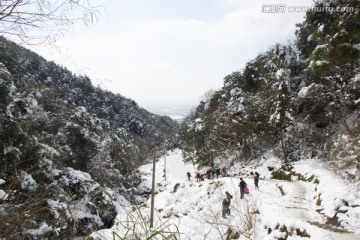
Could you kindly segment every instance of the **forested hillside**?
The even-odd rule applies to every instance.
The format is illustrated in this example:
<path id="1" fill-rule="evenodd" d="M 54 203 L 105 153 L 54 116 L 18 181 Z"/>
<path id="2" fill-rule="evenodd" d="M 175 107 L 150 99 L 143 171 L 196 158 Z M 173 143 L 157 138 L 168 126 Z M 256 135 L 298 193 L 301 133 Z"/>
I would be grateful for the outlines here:
<path id="1" fill-rule="evenodd" d="M 54 238 L 57 236 L 68 237 L 80 236 L 102 227 L 110 226 L 117 213 L 114 202 L 133 200 L 136 189 L 140 177 L 135 171 L 156 148 L 160 153 L 172 148 L 177 144 L 178 124 L 168 117 L 154 115 L 139 107 L 135 102 L 120 95 L 93 86 L 88 77 L 75 75 L 66 69 L 46 60 L 34 53 L 1 37 L 0 42 L 0 147 L 0 179 L 1 189 L 0 204 L 2 213 L 0 217 L 0 236 L 9 239 L 21 239 L 35 235 Z"/>
<path id="2" fill-rule="evenodd" d="M 246 64 L 242 71 L 232 73 L 225 77 L 222 89 L 207 95 L 207 99 L 201 102 L 182 124 L 181 128 L 182 146 L 187 160 L 203 165 L 213 165 L 216 158 L 220 159 L 225 156 L 235 156 L 233 160 L 245 162 L 258 159 L 268 150 L 283 158 L 284 164 L 309 156 L 323 158 L 341 174 L 351 179 L 359 179 L 360 161 L 360 111 L 360 44 L 360 1 L 325 0 L 317 2 L 315 7 L 330 7 L 339 11 L 307 12 L 305 21 L 297 26 L 296 42 L 292 44 L 276 44 L 268 50 Z"/>
<path id="3" fill-rule="evenodd" d="M 223 159 L 233 176 L 243 175 L 262 164 L 263 172 L 270 175 L 273 167 L 265 156 L 271 155 L 273 159 L 281 158 L 282 168 L 287 168 L 289 163 L 310 158 L 325 161 L 324 165 L 351 182 L 360 181 L 360 2 L 356 0 L 319 0 L 314 6 L 329 10 L 307 12 L 305 21 L 297 25 L 296 39 L 293 43 L 283 44 L 277 43 L 246 64 L 241 71 L 231 73 L 224 78 L 224 85 L 220 90 L 209 92 L 192 113 L 180 125 L 168 117 L 155 115 L 138 106 L 134 101 L 92 85 L 89 77 L 77 75 L 0 36 L 0 239 L 72 239 L 81 238 L 97 230 L 117 227 L 124 214 L 123 206 L 130 210 L 134 204 L 145 201 L 150 191 L 142 178 L 148 178 L 137 170 L 155 150 L 159 155 L 180 145 L 186 162 L 194 164 L 185 171 L 198 171 L 221 164 Z M 322 203 L 316 186 L 310 185 L 311 193 L 307 207 L 316 199 Z M 179 183 L 164 195 L 175 205 L 180 204 L 171 194 L 176 193 Z M 326 205 L 337 199 L 343 199 L 348 190 L 343 190 L 342 197 L 327 199 Z M 181 187 L 186 186 L 198 193 L 193 184 L 183 183 Z M 334 213 L 335 217 L 340 207 L 350 205 L 343 200 Z M 203 196 L 209 197 L 210 183 L 209 188 L 203 187 Z M 358 207 L 355 197 L 349 201 L 354 209 Z M 357 226 L 355 221 L 348 224 L 351 231 Z M 176 174 L 181 174 L 181 168 L 174 168 Z M 271 189 L 282 188 L 266 183 Z M 128 229 L 135 231 L 135 225 L 131 225 Z M 146 223 L 146 218 L 140 214 L 141 220 Z M 322 183 L 328 181 L 327 177 L 321 179 Z M 185 173 L 175 178 L 185 178 Z M 297 167 L 306 172 L 308 168 Z M 189 211 L 196 208 L 188 205 Z M 231 184 L 226 178 L 223 183 Z"/>

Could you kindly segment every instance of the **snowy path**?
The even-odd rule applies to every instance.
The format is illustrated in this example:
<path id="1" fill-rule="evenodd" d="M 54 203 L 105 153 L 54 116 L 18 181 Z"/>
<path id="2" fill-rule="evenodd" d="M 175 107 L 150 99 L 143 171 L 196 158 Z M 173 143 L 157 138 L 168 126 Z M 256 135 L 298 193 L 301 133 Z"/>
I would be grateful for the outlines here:
<path id="1" fill-rule="evenodd" d="M 253 204 L 257 210 L 256 214 L 249 214 L 256 219 L 252 228 L 240 236 L 239 240 L 275 240 L 279 239 L 296 240 L 360 240 L 359 234 L 335 232 L 338 230 L 326 224 L 323 216 L 316 211 L 318 207 L 315 203 L 315 197 L 319 192 L 314 193 L 314 184 L 309 182 L 295 181 L 290 182 L 271 179 L 266 174 L 267 168 L 259 173 L 267 179 L 260 179 L 260 190 L 253 189 L 253 178 L 244 178 L 250 189 L 250 194 L 246 195 L 244 200 L 239 198 L 239 177 L 225 177 L 197 182 L 193 177 L 196 170 L 193 165 L 183 163 L 180 151 L 174 151 L 166 156 L 166 181 L 165 177 L 165 158 L 160 158 L 156 165 L 156 171 L 157 193 L 155 197 L 155 214 L 159 222 L 169 221 L 177 226 L 181 236 L 180 240 L 223 240 L 226 232 L 229 227 L 237 231 L 244 229 L 244 217 L 246 206 Z M 102 230 L 92 236 L 97 240 L 113 239 L 113 232 L 125 236 L 125 229 L 119 227 L 121 221 L 126 221 L 126 214 L 119 214 L 116 222 L 112 228 Z M 231 213 L 225 220 L 221 216 L 221 204 L 225 191 L 229 191 L 234 197 L 231 202 Z M 151 187 L 151 181 L 152 163 L 142 167 L 141 170 L 147 177 L 143 183 L 144 186 Z M 150 213 L 150 201 L 148 200 L 143 206 L 141 210 L 144 217 Z M 190 182 L 186 177 L 186 172 L 190 172 L 192 176 Z M 306 232 L 307 236 L 301 236 L 295 231 Z M 321 192 L 323 197 L 326 192 Z M 321 183 L 326 182 L 320 179 Z"/>
<path id="2" fill-rule="evenodd" d="M 293 182 L 293 187 L 294 191 L 293 191 L 292 195 L 285 204 L 284 206 L 279 206 L 284 208 L 281 210 L 283 211 L 285 216 L 289 218 L 290 217 L 300 219 L 306 221 L 312 221 L 311 214 L 309 214 L 309 209 L 311 205 L 310 201 L 306 198 L 307 194 L 306 189 L 301 182 Z"/>
<path id="3" fill-rule="evenodd" d="M 299 229 L 306 229 L 307 233 L 312 237 L 309 239 L 336 240 L 355 240 L 360 239 L 360 237 L 342 230 L 337 229 L 324 223 L 324 219 L 322 217 L 317 211 L 313 200 L 310 193 L 308 191 L 309 188 L 304 185 L 309 184 L 301 181 L 288 182 L 273 180 L 264 180 L 262 183 L 268 190 L 275 186 L 279 189 L 280 186 L 286 194 L 277 198 L 275 196 L 269 199 L 269 192 L 265 191 L 257 191 L 253 194 L 262 201 L 262 208 L 266 215 L 265 219 L 272 215 L 271 220 L 275 219 L 279 219 L 279 224 L 283 224 L 288 227 L 292 226 Z M 265 220 L 265 224 L 274 229 L 273 222 L 268 222 Z M 270 215 L 268 208 L 272 208 Z"/>
<path id="4" fill-rule="evenodd" d="M 316 210 L 311 208 L 314 204 L 312 200 L 308 198 L 307 200 L 304 196 L 308 196 L 307 189 L 303 184 L 303 182 L 293 182 L 296 190 L 293 196 L 293 200 L 289 202 L 293 203 L 292 207 L 293 211 L 289 211 L 291 212 L 300 219 L 307 222 L 320 228 L 324 231 L 324 235 L 329 239 L 340 240 L 354 240 L 356 237 L 353 234 L 344 232 L 340 232 L 340 230 L 335 228 L 330 225 L 322 224 L 319 220 L 321 217 L 319 213 L 315 211 Z M 360 239 L 359 237 L 356 239 Z"/>

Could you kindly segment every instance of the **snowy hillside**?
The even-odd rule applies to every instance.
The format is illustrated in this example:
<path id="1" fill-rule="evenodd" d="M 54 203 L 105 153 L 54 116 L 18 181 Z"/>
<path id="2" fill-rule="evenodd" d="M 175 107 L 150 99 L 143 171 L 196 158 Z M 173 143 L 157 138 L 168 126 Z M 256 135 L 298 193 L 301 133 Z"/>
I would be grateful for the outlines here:
<path id="1" fill-rule="evenodd" d="M 138 106 L 136 102 L 121 95 L 113 93 L 93 85 L 88 77 L 77 75 L 0 36 L 0 182 L 0 239 L 52 239 L 56 238 L 69 239 L 85 236 L 96 230 L 111 227 L 116 214 L 112 201 L 119 197 L 131 201 L 136 194 L 136 187 L 140 182 L 140 176 L 134 171 L 145 162 L 148 154 L 155 146 L 159 152 L 164 153 L 178 143 L 178 123 L 168 117 L 155 115 Z"/>
<path id="2" fill-rule="evenodd" d="M 111 229 L 107 229 L 96 232 L 90 236 L 94 239 L 134 239 L 135 235 L 141 239 L 145 239 L 158 230 L 165 228 L 165 231 L 176 232 L 180 235 L 180 239 L 198 240 L 203 239 L 215 240 L 224 239 L 265 239 L 269 240 L 282 239 L 294 240 L 299 239 L 327 240 L 334 239 L 360 239 L 360 202 L 359 183 L 352 185 L 338 178 L 321 163 L 315 159 L 308 159 L 297 162 L 293 165 L 291 181 L 271 179 L 272 175 L 281 164 L 280 160 L 268 153 L 262 162 L 257 163 L 258 167 L 237 165 L 229 168 L 229 177 L 222 177 L 196 182 L 193 176 L 197 170 L 190 164 L 183 164 L 181 150 L 176 150 L 159 159 L 156 166 L 155 224 L 153 230 L 149 229 L 148 224 L 151 202 L 147 200 L 136 208 L 124 207 L 121 214 L 117 216 L 115 224 Z M 225 195 L 225 191 L 229 191 L 233 196 L 231 203 L 231 214 L 226 218 L 221 217 L 221 203 Z M 145 189 L 151 187 L 151 180 L 152 164 L 142 166 L 141 170 L 146 177 L 141 186 Z M 239 186 L 239 177 L 243 177 L 250 189 L 250 193 L 246 195 L 244 199 L 240 199 Z M 250 172 L 257 170 L 260 174 L 259 190 L 254 189 L 253 179 Z M 187 180 L 186 175 L 188 171 L 192 174 L 191 181 Z M 164 172 L 166 159 L 166 181 Z M 160 237 L 151 239 L 166 239 Z"/>

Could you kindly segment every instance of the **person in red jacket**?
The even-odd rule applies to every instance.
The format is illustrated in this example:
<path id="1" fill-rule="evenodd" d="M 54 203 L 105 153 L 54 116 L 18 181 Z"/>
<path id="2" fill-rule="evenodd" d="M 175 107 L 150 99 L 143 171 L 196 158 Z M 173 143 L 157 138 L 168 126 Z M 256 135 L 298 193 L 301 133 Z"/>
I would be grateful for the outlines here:
<path id="1" fill-rule="evenodd" d="M 221 173 L 224 178 L 226 175 L 226 168 L 224 165 L 221 169 Z"/>
<path id="2" fill-rule="evenodd" d="M 198 171 L 195 176 L 197 182 L 199 182 L 201 177 L 200 173 Z"/>

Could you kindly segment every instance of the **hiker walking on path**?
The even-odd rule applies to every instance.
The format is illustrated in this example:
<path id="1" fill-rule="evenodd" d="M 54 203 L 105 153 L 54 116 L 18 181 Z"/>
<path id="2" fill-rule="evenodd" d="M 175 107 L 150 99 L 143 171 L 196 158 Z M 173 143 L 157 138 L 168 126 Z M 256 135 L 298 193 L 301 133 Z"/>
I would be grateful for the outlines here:
<path id="1" fill-rule="evenodd" d="M 258 189 L 259 189 L 258 182 L 259 184 L 259 173 L 257 172 L 255 172 L 254 176 L 254 180 L 255 188 Z"/>
<path id="2" fill-rule="evenodd" d="M 221 169 L 221 173 L 224 178 L 226 175 L 226 168 L 224 165 Z"/>
<path id="3" fill-rule="evenodd" d="M 245 191 L 245 187 L 247 186 L 246 182 L 242 179 L 244 178 L 240 178 L 240 184 L 239 182 L 240 192 L 240 198 L 242 199 L 244 196 Z"/>
<path id="4" fill-rule="evenodd" d="M 206 178 L 209 179 L 211 178 L 211 169 L 208 169 L 206 172 Z"/>
<path id="5" fill-rule="evenodd" d="M 217 179 L 218 178 L 220 174 L 220 169 L 218 167 L 215 172 L 216 174 Z"/>
<path id="6" fill-rule="evenodd" d="M 229 202 L 229 206 L 227 210 L 227 215 L 230 215 L 230 209 L 231 199 L 234 197 L 227 191 L 225 192 L 226 198 L 227 198 Z"/>
<path id="7" fill-rule="evenodd" d="M 201 177 L 200 173 L 198 171 L 195 176 L 197 182 L 199 182 Z"/>
<path id="8" fill-rule="evenodd" d="M 191 172 L 187 172 L 187 176 L 189 181 L 190 181 L 191 174 L 189 173 Z"/>
<path id="9" fill-rule="evenodd" d="M 229 212 L 230 200 L 227 194 L 224 195 L 226 195 L 222 202 L 222 217 L 225 218 L 226 218 L 226 216 L 228 213 Z"/>

